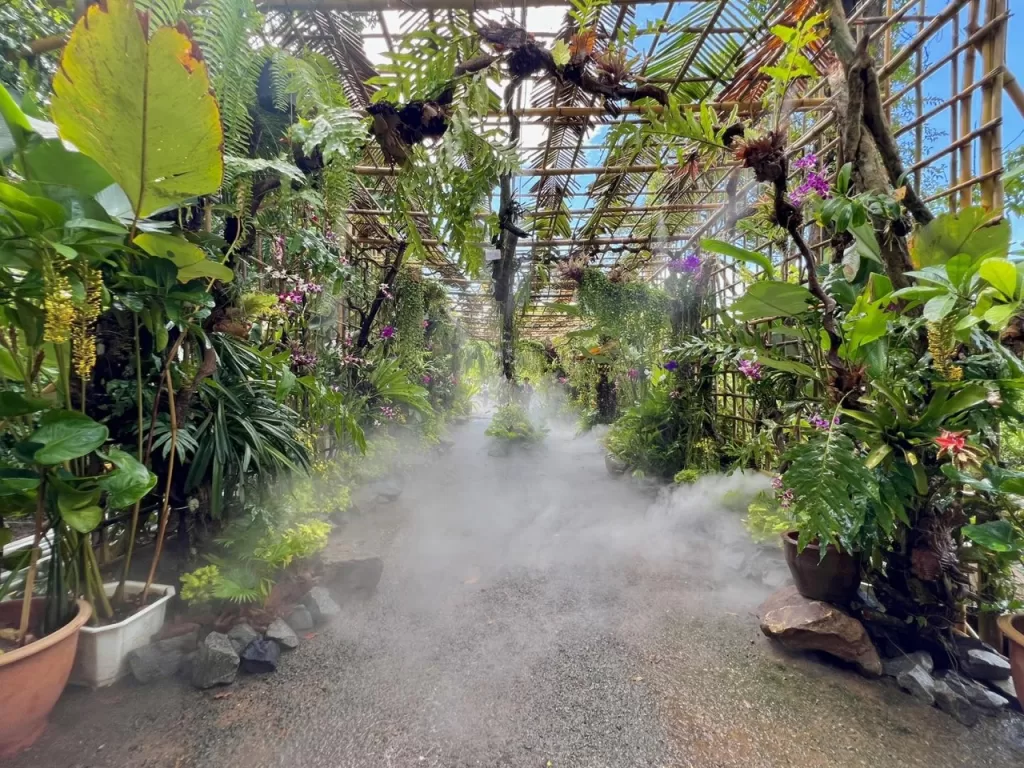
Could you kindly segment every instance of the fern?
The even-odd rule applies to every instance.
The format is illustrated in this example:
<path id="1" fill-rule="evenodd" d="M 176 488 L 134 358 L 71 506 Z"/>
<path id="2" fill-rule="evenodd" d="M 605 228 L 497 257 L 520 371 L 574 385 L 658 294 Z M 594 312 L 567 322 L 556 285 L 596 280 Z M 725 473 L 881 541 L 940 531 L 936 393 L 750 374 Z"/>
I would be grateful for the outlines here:
<path id="1" fill-rule="evenodd" d="M 783 486 L 793 493 L 794 512 L 800 533 L 799 544 L 801 548 L 814 541 L 831 543 L 849 552 L 870 548 L 875 531 L 867 523 L 872 507 L 881 503 L 879 485 L 875 475 L 866 466 L 852 439 L 839 427 L 833 427 L 825 433 L 792 447 L 783 458 L 791 464 L 783 476 Z"/>
<path id="2" fill-rule="evenodd" d="M 151 19 L 150 29 L 154 31 L 157 27 L 166 26 L 175 26 L 182 18 L 185 6 L 185 0 L 135 0 L 135 6 L 137 10 L 149 12 Z"/>
<path id="3" fill-rule="evenodd" d="M 258 83 L 265 59 L 265 51 L 253 48 L 253 40 L 262 26 L 262 17 L 251 0 L 210 0 L 201 6 L 196 23 L 196 35 L 210 68 L 213 89 L 219 103 L 224 131 L 224 146 L 227 154 L 243 157 L 250 155 L 250 141 L 253 125 L 252 108 L 256 102 Z"/>
<path id="4" fill-rule="evenodd" d="M 332 62 L 326 57 L 308 50 L 298 56 L 279 51 L 273 55 L 271 73 L 274 90 L 275 107 L 282 111 L 290 111 L 293 107 L 298 116 L 308 117 L 326 108 L 348 108 L 350 104 L 340 83 L 340 74 Z"/>
<path id="5" fill-rule="evenodd" d="M 283 157 L 273 159 L 241 157 L 229 154 L 224 157 L 225 167 L 234 176 L 245 174 L 254 174 L 268 172 L 274 172 L 294 182 L 305 183 L 305 177 L 300 169 Z"/>

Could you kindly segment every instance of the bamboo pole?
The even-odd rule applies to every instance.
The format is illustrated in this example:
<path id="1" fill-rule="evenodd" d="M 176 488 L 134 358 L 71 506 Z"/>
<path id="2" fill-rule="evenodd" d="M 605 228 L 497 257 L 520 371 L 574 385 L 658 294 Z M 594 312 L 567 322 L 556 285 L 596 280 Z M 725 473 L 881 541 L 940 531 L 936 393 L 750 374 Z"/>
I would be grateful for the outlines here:
<path id="1" fill-rule="evenodd" d="M 982 86 L 981 97 L 981 121 L 986 124 L 992 121 L 994 117 L 995 86 L 991 81 Z M 993 169 L 993 141 L 990 133 L 980 138 L 979 165 L 981 174 L 987 176 Z M 995 35 L 990 33 L 983 42 L 981 48 L 983 72 L 990 72 L 995 65 Z M 991 180 L 987 180 L 981 184 L 981 204 L 987 210 L 993 210 L 995 197 Z M 986 7 L 986 21 L 991 21 L 997 8 L 996 0 L 987 0 Z"/>
<path id="2" fill-rule="evenodd" d="M 923 155 L 924 129 L 922 116 L 924 111 L 924 99 L 923 88 L 921 84 L 921 76 L 924 68 L 923 47 L 918 49 L 915 55 L 915 74 L 918 81 L 914 86 L 915 94 L 915 116 L 918 121 L 914 129 L 915 133 L 914 153 L 915 161 L 919 163 Z M 919 168 L 914 174 L 915 189 L 920 191 L 922 183 L 922 173 Z M 923 14 L 924 8 L 924 0 L 920 0 L 919 7 Z M 919 33 L 923 30 L 924 24 L 920 21 L 918 29 Z"/>
<path id="3" fill-rule="evenodd" d="M 717 210 L 720 204 L 714 203 L 706 204 L 670 204 L 650 206 L 639 206 L 617 207 L 605 209 L 606 213 L 624 214 L 658 212 L 684 212 Z M 565 211 L 551 209 L 546 210 L 526 212 L 525 217 L 541 217 L 562 214 L 573 216 L 584 215 L 591 213 L 592 209 L 572 209 Z M 345 210 L 345 215 L 375 216 L 384 216 L 393 215 L 394 211 L 386 209 L 359 209 L 354 208 Z M 428 216 L 425 211 L 414 211 L 409 214 L 415 216 Z M 475 218 L 486 219 L 489 214 L 478 214 Z"/>
<path id="4" fill-rule="evenodd" d="M 955 97 L 958 91 L 959 83 L 959 55 L 954 55 L 951 60 L 951 70 L 950 93 L 953 98 L 949 107 L 950 127 L 950 141 L 958 140 L 959 120 L 959 102 Z M 953 153 L 950 158 L 949 167 L 949 189 L 957 184 L 959 157 L 957 153 Z M 952 25 L 952 45 L 954 50 L 958 49 L 960 35 L 959 18 Z M 956 195 L 950 194 L 948 198 L 948 204 L 951 212 L 956 213 L 958 205 L 958 201 Z"/>
<path id="5" fill-rule="evenodd" d="M 997 127 L 992 131 L 990 152 L 992 168 L 1001 173 L 1003 162 L 1002 128 L 1004 71 L 1006 60 L 1006 0 L 990 0 L 990 15 L 996 19 L 1002 19 L 993 33 L 993 65 L 996 71 L 993 87 L 992 118 Z M 994 211 L 1002 211 L 1004 207 L 1004 195 L 1001 174 L 997 173 L 992 182 L 992 203 Z"/>
<path id="6" fill-rule="evenodd" d="M 963 87 L 961 91 L 963 95 L 959 105 L 960 117 L 960 134 L 965 135 L 970 132 L 972 122 L 973 96 L 977 51 L 974 45 L 966 50 L 964 58 Z M 972 204 L 970 185 L 966 183 L 973 177 L 973 159 L 970 144 L 961 145 L 959 160 L 960 172 L 960 208 L 967 208 Z M 967 30 L 970 37 L 977 29 L 980 11 L 980 0 L 971 0 Z"/>

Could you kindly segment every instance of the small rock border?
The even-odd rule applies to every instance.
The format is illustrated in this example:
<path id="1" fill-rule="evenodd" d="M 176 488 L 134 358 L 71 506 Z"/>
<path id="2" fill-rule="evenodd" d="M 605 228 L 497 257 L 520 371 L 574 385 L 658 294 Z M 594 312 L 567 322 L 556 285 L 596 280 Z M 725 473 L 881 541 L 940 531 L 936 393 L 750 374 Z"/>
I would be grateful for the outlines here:
<path id="1" fill-rule="evenodd" d="M 275 618 L 262 634 L 247 621 L 241 620 L 224 633 L 213 630 L 204 635 L 198 624 L 182 624 L 170 629 L 174 636 L 157 640 L 128 654 L 127 661 L 133 677 L 140 683 L 147 684 L 179 674 L 186 676 L 196 688 L 203 690 L 234 683 L 240 671 L 252 674 L 266 673 L 276 671 L 283 650 L 295 650 L 300 644 L 299 633 L 306 632 L 341 615 L 341 609 L 325 587 L 315 586 L 294 607 L 287 619 Z"/>

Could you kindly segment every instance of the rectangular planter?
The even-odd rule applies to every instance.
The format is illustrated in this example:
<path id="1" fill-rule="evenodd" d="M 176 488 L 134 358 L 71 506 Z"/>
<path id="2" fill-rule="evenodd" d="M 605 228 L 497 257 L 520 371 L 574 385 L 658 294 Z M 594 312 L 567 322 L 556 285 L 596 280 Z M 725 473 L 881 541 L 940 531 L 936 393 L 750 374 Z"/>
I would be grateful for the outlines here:
<path id="1" fill-rule="evenodd" d="M 151 642 L 151 638 L 163 627 L 168 602 L 176 593 L 175 587 L 153 583 L 150 588 L 151 596 L 161 595 L 141 610 L 117 623 L 101 627 L 83 627 L 80 632 L 77 652 L 70 680 L 71 684 L 93 687 L 104 687 L 112 684 L 130 672 L 126 660 L 128 653 Z M 145 585 L 141 582 L 126 581 L 125 594 L 139 594 Z M 112 596 L 118 585 L 114 582 L 103 585 L 107 595 Z"/>

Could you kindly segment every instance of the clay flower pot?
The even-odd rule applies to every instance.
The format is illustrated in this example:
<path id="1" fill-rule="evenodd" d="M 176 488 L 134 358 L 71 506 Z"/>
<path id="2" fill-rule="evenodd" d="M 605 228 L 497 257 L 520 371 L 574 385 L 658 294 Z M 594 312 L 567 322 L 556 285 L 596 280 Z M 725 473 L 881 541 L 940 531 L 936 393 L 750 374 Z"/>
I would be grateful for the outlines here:
<path id="1" fill-rule="evenodd" d="M 855 555 L 839 551 L 830 543 L 822 560 L 819 544 L 809 543 L 802 552 L 798 552 L 798 532 L 793 531 L 782 534 L 785 557 L 796 587 L 800 594 L 806 598 L 838 604 L 848 604 L 855 596 L 860 583 L 860 560 Z"/>
<path id="2" fill-rule="evenodd" d="M 75 658 L 80 629 L 90 618 L 93 609 L 87 602 L 79 599 L 77 615 L 67 624 L 56 631 L 22 648 L 0 655 L 0 690 L 3 702 L 3 714 L 0 718 L 0 757 L 8 757 L 32 745 L 44 731 L 49 715 L 65 687 Z M 0 602 L 0 621 L 9 624 L 17 622 L 21 612 L 22 600 Z M 38 597 L 32 601 L 32 626 L 44 610 L 44 599 Z"/>
<path id="3" fill-rule="evenodd" d="M 1009 658 L 1014 686 L 1019 696 L 1024 694 L 1024 613 L 1010 614 L 999 617 L 998 624 L 999 628 L 1008 641 L 1009 647 Z"/>

